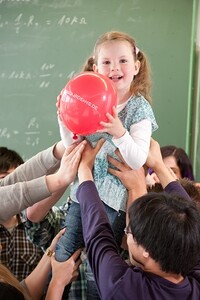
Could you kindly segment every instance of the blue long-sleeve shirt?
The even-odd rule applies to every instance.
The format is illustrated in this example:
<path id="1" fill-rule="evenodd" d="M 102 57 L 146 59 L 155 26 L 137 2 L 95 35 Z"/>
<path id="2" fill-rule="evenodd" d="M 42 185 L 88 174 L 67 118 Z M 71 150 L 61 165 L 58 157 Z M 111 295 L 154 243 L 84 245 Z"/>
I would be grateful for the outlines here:
<path id="1" fill-rule="evenodd" d="M 161 277 L 154 274 L 145 272 L 140 268 L 127 265 L 117 253 L 117 249 L 109 222 L 103 205 L 93 181 L 86 181 L 79 185 L 77 193 L 77 198 L 80 204 L 84 238 L 87 250 L 87 256 L 94 274 L 97 285 L 101 298 L 107 300 L 117 299 L 146 300 L 159 300 L 163 299 L 168 300 L 200 300 L 200 264 L 179 284 L 175 284 Z M 167 186 L 165 190 L 171 193 L 175 193 L 186 198 L 190 199 L 185 191 L 178 182 L 172 182 Z"/>

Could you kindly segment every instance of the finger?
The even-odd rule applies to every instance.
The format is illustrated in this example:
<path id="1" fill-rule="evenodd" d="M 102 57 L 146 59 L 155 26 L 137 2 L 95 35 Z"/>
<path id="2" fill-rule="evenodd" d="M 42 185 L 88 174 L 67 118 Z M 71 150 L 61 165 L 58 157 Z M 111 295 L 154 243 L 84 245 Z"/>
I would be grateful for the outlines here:
<path id="1" fill-rule="evenodd" d="M 117 111 L 117 109 L 114 105 L 112 109 L 113 113 L 113 117 L 116 118 L 118 114 Z"/>
<path id="2" fill-rule="evenodd" d="M 57 242 L 64 233 L 66 229 L 67 228 L 64 228 L 59 231 L 59 232 L 54 238 L 52 242 L 54 241 Z"/>
<path id="3" fill-rule="evenodd" d="M 62 228 L 57 235 L 59 239 L 62 235 L 63 235 L 66 230 L 66 228 Z"/>
<path id="4" fill-rule="evenodd" d="M 79 274 L 79 272 L 78 271 L 74 271 L 72 277 L 72 281 L 76 280 Z"/>
<path id="5" fill-rule="evenodd" d="M 120 170 L 122 170 L 123 166 L 123 163 L 117 160 L 110 156 L 107 156 L 108 161 L 114 166 L 118 168 Z"/>
<path id="6" fill-rule="evenodd" d="M 125 163 L 125 162 L 118 148 L 115 150 L 115 154 L 119 157 L 121 161 Z"/>
<path id="7" fill-rule="evenodd" d="M 77 152 L 81 152 L 81 154 L 84 149 L 87 142 L 85 141 L 87 140 L 83 140 L 83 141 L 77 144 L 78 143 L 74 144 L 73 144 L 66 148 L 64 155 L 69 156 L 69 158 L 74 156 Z"/>
<path id="8" fill-rule="evenodd" d="M 96 153 L 99 152 L 99 151 L 105 142 L 105 140 L 104 139 L 100 139 L 97 143 L 95 147 L 96 151 Z"/>
<path id="9" fill-rule="evenodd" d="M 95 131 L 98 133 L 107 133 L 109 131 L 107 129 L 103 128 L 104 129 L 99 129 Z"/>
<path id="10" fill-rule="evenodd" d="M 82 265 L 82 261 L 80 257 L 75 263 L 75 268 L 78 269 L 80 265 L 81 263 Z"/>
<path id="11" fill-rule="evenodd" d="M 65 151 L 65 155 L 69 155 L 76 147 L 78 145 L 72 144 L 66 148 Z"/>
<path id="12" fill-rule="evenodd" d="M 79 257 L 81 253 L 82 249 L 79 249 L 73 253 L 71 257 L 75 262 Z"/>
<path id="13" fill-rule="evenodd" d="M 101 121 L 100 124 L 101 125 L 106 128 L 110 128 L 114 125 L 108 122 L 105 122 Z M 110 119 L 110 121 L 111 121 L 111 120 Z"/>
<path id="14" fill-rule="evenodd" d="M 106 113 L 106 116 L 111 123 L 114 119 L 114 116 L 109 113 Z"/>
<path id="15" fill-rule="evenodd" d="M 121 172 L 117 170 L 110 168 L 108 168 L 108 172 L 113 175 L 119 178 L 121 177 Z"/>
<path id="16" fill-rule="evenodd" d="M 77 271 L 75 271 L 72 275 L 71 281 L 69 282 L 71 282 L 75 281 L 78 277 L 79 276 L 79 272 Z"/>
<path id="17" fill-rule="evenodd" d="M 131 169 L 127 163 L 123 160 L 123 159 L 122 157 L 122 161 L 117 161 L 119 160 L 112 158 L 114 157 L 108 156 L 108 161 L 113 165 L 119 169 L 121 171 L 125 171 L 129 170 L 127 171 L 131 170 Z"/>

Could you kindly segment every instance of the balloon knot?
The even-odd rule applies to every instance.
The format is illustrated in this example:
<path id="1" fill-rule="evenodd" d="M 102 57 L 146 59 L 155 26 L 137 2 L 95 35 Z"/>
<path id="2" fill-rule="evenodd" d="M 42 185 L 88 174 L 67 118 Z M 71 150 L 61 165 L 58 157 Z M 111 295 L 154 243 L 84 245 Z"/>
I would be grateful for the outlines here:
<path id="1" fill-rule="evenodd" d="M 78 139 L 77 135 L 75 134 L 74 133 L 73 139 L 76 140 Z"/>

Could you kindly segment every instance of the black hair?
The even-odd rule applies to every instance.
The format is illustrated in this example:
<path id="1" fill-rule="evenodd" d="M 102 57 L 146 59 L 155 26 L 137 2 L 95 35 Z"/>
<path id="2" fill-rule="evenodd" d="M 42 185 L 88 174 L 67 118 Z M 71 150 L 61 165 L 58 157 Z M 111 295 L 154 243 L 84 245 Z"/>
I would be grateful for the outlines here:
<path id="1" fill-rule="evenodd" d="M 140 245 L 146 250 L 155 261 L 159 263 L 161 270 L 165 272 L 170 272 L 184 276 L 197 264 L 199 258 L 200 248 L 200 213 L 196 206 L 193 202 L 177 196 L 163 192 L 159 193 L 150 192 L 133 202 L 129 209 L 129 226 L 136 241 Z"/>
<path id="2" fill-rule="evenodd" d="M 8 149 L 7 147 L 0 147 L 0 173 L 4 173 L 8 171 L 11 168 L 15 168 L 19 166 L 19 165 L 24 163 L 23 159 L 22 158 L 16 151 Z"/>
<path id="3" fill-rule="evenodd" d="M 171 145 L 167 145 L 169 146 L 165 146 L 161 147 L 161 152 L 162 158 L 167 158 L 165 157 L 173 156 L 175 159 L 178 166 L 179 167 L 182 178 L 187 178 L 191 180 L 195 180 L 194 176 L 192 164 L 187 154 L 184 149 L 176 147 L 177 146 Z"/>

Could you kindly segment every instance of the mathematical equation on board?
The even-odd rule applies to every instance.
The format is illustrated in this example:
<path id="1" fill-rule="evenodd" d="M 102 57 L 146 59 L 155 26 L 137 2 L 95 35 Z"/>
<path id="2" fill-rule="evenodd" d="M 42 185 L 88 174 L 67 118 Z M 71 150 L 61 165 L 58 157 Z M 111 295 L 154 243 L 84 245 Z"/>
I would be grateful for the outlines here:
<path id="1" fill-rule="evenodd" d="M 56 65 L 52 63 L 43 63 L 38 72 L 34 73 L 22 70 L 17 71 L 15 70 L 8 71 L 4 72 L 4 71 L 0 73 L 0 80 L 11 80 L 9 81 L 15 80 L 22 81 L 27 81 L 26 89 L 27 87 L 29 80 L 32 86 L 32 81 L 35 80 L 37 84 L 37 87 L 42 88 L 48 88 L 50 85 L 52 80 L 55 81 L 53 77 L 60 78 L 64 77 L 66 80 L 66 82 L 72 78 L 75 74 L 75 70 L 72 70 L 70 73 L 64 74 L 61 72 L 56 72 Z"/>
<path id="2" fill-rule="evenodd" d="M 15 136 L 20 136 L 24 135 L 24 141 L 26 146 L 33 147 L 39 144 L 40 142 L 40 135 L 41 133 L 39 124 L 36 118 L 34 117 L 32 117 L 28 123 L 26 130 L 23 132 L 18 131 L 17 129 L 11 130 L 10 131 L 7 127 L 1 128 L 0 129 L 0 140 L 6 139 L 10 139 L 14 137 Z M 52 136 L 53 132 L 49 130 L 46 134 L 48 136 Z"/>
<path id="3" fill-rule="evenodd" d="M 0 15 L 0 29 L 11 26 L 17 34 L 19 34 L 23 28 L 35 29 L 36 28 L 40 29 L 46 27 L 57 27 L 59 28 L 65 26 L 71 26 L 76 25 L 83 26 L 87 24 L 87 22 L 86 18 L 82 16 L 81 17 L 75 16 L 77 15 L 71 16 L 67 15 L 63 15 L 59 18 L 53 20 L 51 19 L 47 19 L 39 22 L 37 17 L 33 15 L 26 16 L 25 17 L 23 13 L 18 14 L 13 20 L 9 21 L 2 16 L 4 15 Z"/>

